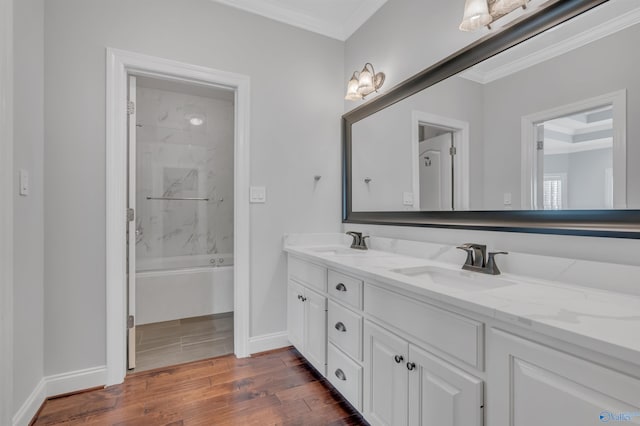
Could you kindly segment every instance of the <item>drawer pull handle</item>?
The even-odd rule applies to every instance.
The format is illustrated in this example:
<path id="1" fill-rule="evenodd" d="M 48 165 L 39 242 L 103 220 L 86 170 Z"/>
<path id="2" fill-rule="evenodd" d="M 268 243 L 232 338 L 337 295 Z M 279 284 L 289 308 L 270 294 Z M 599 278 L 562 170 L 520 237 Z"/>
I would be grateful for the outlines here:
<path id="1" fill-rule="evenodd" d="M 408 362 L 406 365 L 408 370 L 410 371 L 414 370 L 416 366 L 415 363 L 411 362 Z"/>
<path id="2" fill-rule="evenodd" d="M 342 322 L 337 322 L 335 325 L 335 329 L 341 332 L 346 332 L 347 330 L 345 326 Z"/>
<path id="3" fill-rule="evenodd" d="M 394 358 L 395 362 L 399 364 L 400 363 L 404 360 L 404 357 L 401 355 L 395 355 Z"/>
<path id="4" fill-rule="evenodd" d="M 346 292 L 347 291 L 346 286 L 342 283 L 338 283 L 335 288 L 337 288 L 335 289 L 342 292 Z"/>
<path id="5" fill-rule="evenodd" d="M 347 380 L 345 373 L 340 369 L 337 369 L 335 372 L 336 377 L 340 380 L 345 381 Z"/>

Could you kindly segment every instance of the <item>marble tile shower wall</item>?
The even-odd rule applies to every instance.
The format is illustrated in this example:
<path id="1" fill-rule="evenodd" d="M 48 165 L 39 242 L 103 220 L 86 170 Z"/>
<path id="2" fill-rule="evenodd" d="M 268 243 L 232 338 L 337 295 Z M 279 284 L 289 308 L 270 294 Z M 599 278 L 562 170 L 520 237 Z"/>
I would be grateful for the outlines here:
<path id="1" fill-rule="evenodd" d="M 137 141 L 136 206 L 137 210 L 136 229 L 136 258 L 142 259 L 222 253 L 233 253 L 233 198 L 234 108 L 233 101 L 221 100 L 149 88 L 137 87 Z M 208 198 L 208 201 L 180 201 L 150 200 L 146 197 L 193 198 Z M 193 116 L 204 120 L 198 127 L 189 122 Z"/>

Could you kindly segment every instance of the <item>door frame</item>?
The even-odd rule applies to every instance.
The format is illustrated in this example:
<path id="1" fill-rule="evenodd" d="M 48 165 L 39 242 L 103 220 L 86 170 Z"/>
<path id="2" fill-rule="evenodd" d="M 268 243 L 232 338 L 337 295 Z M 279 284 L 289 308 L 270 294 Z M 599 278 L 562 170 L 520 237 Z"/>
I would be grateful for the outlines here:
<path id="1" fill-rule="evenodd" d="M 127 310 L 126 275 L 126 266 L 127 150 L 127 89 L 129 73 L 186 82 L 196 82 L 234 89 L 235 94 L 234 200 L 234 350 L 237 357 L 249 357 L 250 292 L 250 249 L 249 194 L 250 172 L 250 119 L 250 80 L 247 76 L 171 60 L 110 48 L 106 48 L 106 194 L 106 343 L 107 385 L 122 383 L 126 375 Z"/>
<path id="2" fill-rule="evenodd" d="M 626 113 L 626 89 L 617 91 L 575 102 L 528 115 L 522 117 L 521 122 L 521 209 L 533 210 L 538 209 L 536 195 L 536 128 L 539 123 L 563 116 L 611 104 L 613 111 L 613 161 L 614 209 L 627 209 L 627 198 L 626 133 Z"/>
<path id="3" fill-rule="evenodd" d="M 419 184 L 420 180 L 419 171 L 420 162 L 419 155 L 419 125 L 425 124 L 447 129 L 453 132 L 453 141 L 457 151 L 453 158 L 455 180 L 453 184 L 454 192 L 454 198 L 453 202 L 456 210 L 469 210 L 469 123 L 467 122 L 422 111 L 412 110 L 411 123 L 412 176 L 412 180 L 414 203 L 414 210 L 420 210 L 420 195 Z"/>
<path id="4" fill-rule="evenodd" d="M 13 413 L 13 204 L 14 190 L 13 167 L 13 16 L 13 2 L 9 0 L 0 0 L 0 201 L 0 377 L 0 424 L 11 424 Z"/>

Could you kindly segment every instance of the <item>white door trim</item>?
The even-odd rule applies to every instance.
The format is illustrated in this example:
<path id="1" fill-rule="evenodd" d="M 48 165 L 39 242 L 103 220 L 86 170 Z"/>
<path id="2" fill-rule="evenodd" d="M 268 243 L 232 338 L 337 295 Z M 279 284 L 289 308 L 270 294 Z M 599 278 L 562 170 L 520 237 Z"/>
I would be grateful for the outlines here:
<path id="1" fill-rule="evenodd" d="M 13 0 L 0 0 L 0 377 L 0 424 L 8 425 L 12 423 L 13 405 L 13 251 L 13 146 Z"/>
<path id="2" fill-rule="evenodd" d="M 420 124 L 428 124 L 448 129 L 453 132 L 454 146 L 458 149 L 453 161 L 455 177 L 454 188 L 454 205 L 456 210 L 469 210 L 469 123 L 464 121 L 458 120 L 421 111 L 413 110 L 411 118 L 412 156 L 412 181 L 414 201 L 414 210 L 420 210 L 419 168 L 420 167 L 419 150 L 419 130 L 418 128 Z"/>
<path id="3" fill-rule="evenodd" d="M 250 79 L 246 76 L 131 52 L 107 48 L 106 137 L 106 172 L 107 186 L 106 243 L 107 361 L 107 385 L 122 383 L 126 374 L 126 245 L 126 166 L 127 128 L 126 124 L 127 78 L 128 73 L 187 81 L 192 81 L 231 88 L 235 90 L 234 209 L 234 345 L 236 357 L 245 357 L 249 355 L 249 277 L 249 244 L 250 240 L 249 217 L 250 148 L 249 129 L 249 101 Z"/>
<path id="4" fill-rule="evenodd" d="M 626 89 L 610 93 L 528 115 L 521 118 L 521 206 L 522 210 L 536 209 L 535 182 L 536 162 L 535 158 L 536 148 L 536 132 L 535 125 L 541 122 L 578 112 L 610 104 L 613 106 L 613 159 L 614 209 L 625 209 L 627 205 L 627 190 L 626 179 L 627 175 L 626 154 Z"/>

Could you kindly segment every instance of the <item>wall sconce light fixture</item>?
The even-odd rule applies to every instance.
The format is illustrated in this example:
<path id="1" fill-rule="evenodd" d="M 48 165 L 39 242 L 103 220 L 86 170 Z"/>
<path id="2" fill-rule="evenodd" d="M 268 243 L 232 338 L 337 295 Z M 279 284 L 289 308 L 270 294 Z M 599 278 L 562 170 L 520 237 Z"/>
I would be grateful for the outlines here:
<path id="1" fill-rule="evenodd" d="M 466 0 L 463 19 L 459 27 L 461 31 L 472 31 L 484 26 L 491 28 L 490 24 L 496 20 L 520 7 L 525 9 L 529 0 Z"/>
<path id="2" fill-rule="evenodd" d="M 363 99 L 368 95 L 374 92 L 377 92 L 384 82 L 385 78 L 385 74 L 381 72 L 375 73 L 374 66 L 370 63 L 366 63 L 361 72 L 355 71 L 348 83 L 347 89 L 347 93 L 345 97 L 346 100 L 359 100 Z"/>

